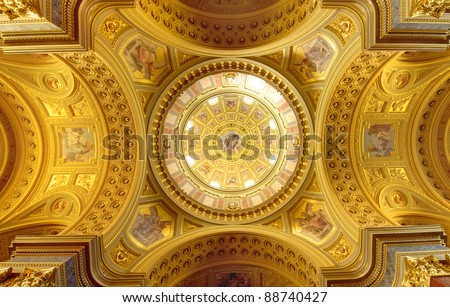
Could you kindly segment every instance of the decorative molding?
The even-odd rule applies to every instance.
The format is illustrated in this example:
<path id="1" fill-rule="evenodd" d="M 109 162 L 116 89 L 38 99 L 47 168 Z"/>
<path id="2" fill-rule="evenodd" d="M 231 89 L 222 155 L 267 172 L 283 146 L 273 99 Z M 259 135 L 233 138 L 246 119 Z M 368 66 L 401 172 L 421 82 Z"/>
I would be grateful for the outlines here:
<path id="1" fill-rule="evenodd" d="M 383 280 L 387 273 L 387 267 L 395 264 L 388 263 L 388 259 L 395 259 L 395 257 L 389 257 L 389 253 L 395 253 L 395 250 L 389 250 L 393 247 L 408 247 L 413 250 L 422 250 L 427 249 L 432 253 L 440 250 L 448 250 L 445 246 L 447 241 L 447 237 L 442 227 L 438 225 L 433 225 L 429 226 L 414 226 L 392 227 L 380 227 L 362 228 L 360 231 L 360 244 L 359 254 L 352 263 L 344 267 L 336 268 L 322 268 L 324 286 L 346 286 L 357 287 L 361 286 L 366 287 L 379 285 Z M 392 286 L 387 283 L 382 286 Z M 391 272 L 390 275 L 395 275 L 395 272 Z M 392 267 L 388 270 L 392 271 Z"/>
<path id="2" fill-rule="evenodd" d="M 114 46 L 116 41 L 118 37 L 130 27 L 117 13 L 113 13 L 103 20 L 101 24 L 98 29 L 98 33 L 112 46 Z"/>
<path id="3" fill-rule="evenodd" d="M 449 275 L 450 273 L 450 254 L 445 255 L 445 256 L 445 262 L 441 263 L 437 258 L 432 255 L 425 257 L 418 258 L 406 257 L 404 259 L 406 267 L 406 271 L 402 286 L 413 287 L 430 287 L 430 276 Z"/>
<path id="4" fill-rule="evenodd" d="M 13 1 L 3 1 L 0 5 L 0 12 L 5 15 L 11 20 L 15 19 L 19 17 L 24 17 L 28 15 L 37 15 L 38 17 L 42 17 L 39 0 L 17 0 Z"/>
<path id="5" fill-rule="evenodd" d="M 412 0 L 412 6 L 410 14 L 411 17 L 419 17 L 430 16 L 438 19 L 442 17 L 446 11 L 450 10 L 450 0 Z"/>
<path id="6" fill-rule="evenodd" d="M 342 262 L 348 258 L 353 252 L 355 248 L 354 244 L 349 241 L 344 235 L 345 234 L 341 233 L 340 234 L 337 240 L 330 246 L 324 249 L 333 257 L 334 260 L 338 262 Z"/>
<path id="7" fill-rule="evenodd" d="M 340 40 L 344 47 L 355 35 L 359 30 L 356 24 L 351 17 L 345 14 L 339 14 L 330 24 L 325 27 L 335 34 Z"/>
<path id="8" fill-rule="evenodd" d="M 127 246 L 123 239 L 120 239 L 116 244 L 108 253 L 108 255 L 113 262 L 118 266 L 124 269 L 129 269 L 136 259 L 141 256 L 141 254 L 137 252 L 132 250 L 131 248 Z"/>
<path id="9" fill-rule="evenodd" d="M 45 268 L 57 266 L 59 270 L 66 271 L 71 270 L 75 280 L 65 280 L 72 286 L 86 287 L 99 286 L 144 286 L 144 278 L 143 274 L 133 273 L 129 273 L 125 275 L 114 272 L 110 269 L 101 256 L 103 245 L 101 237 L 95 236 L 21 236 L 15 238 L 11 245 L 12 258 L 6 264 L 14 269 L 26 266 L 37 268 Z M 66 284 L 57 284 L 57 286 L 66 286 Z"/>
<path id="10" fill-rule="evenodd" d="M 37 5 L 36 1 L 22 1 L 14 1 L 16 7 L 11 16 L 13 17 L 20 13 L 22 8 L 18 6 L 19 4 L 28 11 L 32 11 L 34 7 L 35 14 L 42 15 L 41 18 L 36 18 L 31 21 L 25 18 L 17 18 L 9 23 L 0 23 L 0 29 L 2 33 L 0 44 L 0 50 L 6 53 L 43 52 L 67 52 L 84 51 L 91 48 L 90 27 L 90 23 L 99 12 L 106 8 L 117 7 L 129 8 L 134 6 L 134 1 L 130 0 L 64 0 L 60 1 L 44 0 L 39 1 L 41 10 L 37 10 Z"/>
<path id="11" fill-rule="evenodd" d="M 445 51 L 449 43 L 448 19 L 442 19 L 443 9 L 449 6 L 446 0 L 439 1 L 435 0 L 413 0 L 415 5 L 410 11 L 411 1 L 399 0 L 323 0 L 323 8 L 346 8 L 351 10 L 358 14 L 364 22 L 364 44 L 366 48 L 374 50 L 428 50 Z M 429 18 L 423 18 L 423 16 L 433 16 Z M 440 15 L 440 19 L 435 18 Z"/>

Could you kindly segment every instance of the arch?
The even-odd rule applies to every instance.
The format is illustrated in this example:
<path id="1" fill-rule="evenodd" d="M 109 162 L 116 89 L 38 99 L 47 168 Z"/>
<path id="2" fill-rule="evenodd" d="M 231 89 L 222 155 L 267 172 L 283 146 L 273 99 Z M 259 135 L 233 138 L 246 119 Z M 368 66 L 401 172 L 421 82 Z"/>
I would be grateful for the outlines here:
<path id="1" fill-rule="evenodd" d="M 282 233 L 274 232 L 266 228 L 251 226 L 221 226 L 189 233 L 189 236 L 179 237 L 160 247 L 155 253 L 151 253 L 132 270 L 136 272 L 148 272 L 147 286 L 171 286 L 179 283 L 199 271 L 217 266 L 230 265 L 251 265 L 275 272 L 299 286 L 319 286 L 319 278 L 320 268 L 331 262 L 322 251 L 305 240 Z"/>

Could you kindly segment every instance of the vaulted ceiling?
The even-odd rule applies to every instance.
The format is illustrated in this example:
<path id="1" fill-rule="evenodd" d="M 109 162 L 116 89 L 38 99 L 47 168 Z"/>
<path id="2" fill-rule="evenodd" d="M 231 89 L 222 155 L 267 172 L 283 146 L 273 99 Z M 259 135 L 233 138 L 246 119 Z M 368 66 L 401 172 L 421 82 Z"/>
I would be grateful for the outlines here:
<path id="1" fill-rule="evenodd" d="M 345 266 L 357 258 L 361 228 L 385 226 L 439 224 L 450 233 L 450 123 L 450 71 L 447 30 L 443 31 L 449 14 L 426 6 L 429 1 L 338 1 L 326 0 L 258 1 L 232 0 L 62 1 L 61 7 L 49 0 L 37 6 L 31 1 L 21 1 L 24 11 L 11 6 L 0 15 L 3 53 L 0 57 L 0 156 L 5 157 L 0 163 L 0 260 L 8 259 L 8 246 L 16 234 L 102 236 L 104 261 L 110 270 L 120 273 L 148 272 L 148 285 L 202 284 L 205 275 L 230 269 L 277 277 L 282 285 L 320 285 L 320 268 Z M 261 285 L 277 279 L 261 277 Z"/>

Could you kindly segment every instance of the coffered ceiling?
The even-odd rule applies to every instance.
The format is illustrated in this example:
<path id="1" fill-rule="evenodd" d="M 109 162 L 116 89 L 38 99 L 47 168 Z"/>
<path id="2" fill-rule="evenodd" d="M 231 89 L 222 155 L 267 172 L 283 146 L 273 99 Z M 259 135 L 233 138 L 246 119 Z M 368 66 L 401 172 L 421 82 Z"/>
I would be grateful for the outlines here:
<path id="1" fill-rule="evenodd" d="M 38 10 L 30 1 L 21 1 L 27 13 L 9 14 L 14 7 L 0 15 L 3 53 L 0 57 L 0 155 L 6 158 L 0 161 L 0 259 L 7 259 L 9 242 L 18 234 L 59 235 L 101 235 L 103 256 L 108 269 L 120 273 L 149 273 L 147 283 L 166 285 L 204 283 L 201 276 L 220 273 L 233 264 L 238 272 L 247 262 L 249 274 L 277 275 L 284 284 L 320 285 L 320 267 L 341 267 L 354 261 L 358 254 L 361 228 L 382 226 L 440 224 L 450 233 L 449 136 L 450 55 L 445 51 L 449 38 L 440 31 L 448 16 L 445 10 L 438 17 L 424 8 L 429 1 L 402 2 L 366 1 L 300 0 L 293 1 L 201 0 L 93 1 L 69 0 L 58 3 L 44 0 Z M 390 17 L 394 21 L 385 32 L 383 26 Z"/>

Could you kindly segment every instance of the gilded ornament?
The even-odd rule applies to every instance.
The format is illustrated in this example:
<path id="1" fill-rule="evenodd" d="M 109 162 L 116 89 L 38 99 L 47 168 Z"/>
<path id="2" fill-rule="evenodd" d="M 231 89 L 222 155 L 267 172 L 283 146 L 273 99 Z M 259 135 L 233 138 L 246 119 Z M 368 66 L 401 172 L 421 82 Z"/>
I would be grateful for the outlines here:
<path id="1" fill-rule="evenodd" d="M 124 30 L 127 26 L 127 25 L 117 14 L 113 14 L 104 20 L 102 24 L 100 25 L 99 29 L 99 33 L 106 39 L 111 43 L 115 42 L 114 41 L 118 36 L 120 32 Z"/>
<path id="2" fill-rule="evenodd" d="M 277 228 L 275 229 L 283 230 L 284 228 L 283 222 L 281 218 L 277 219 L 276 220 L 271 222 L 267 224 L 266 225 L 270 227 Z"/>
<path id="3" fill-rule="evenodd" d="M 374 95 L 369 100 L 366 106 L 365 112 L 370 112 L 377 113 L 382 112 L 385 102 Z"/>
<path id="4" fill-rule="evenodd" d="M 178 62 L 180 66 L 188 62 L 193 59 L 197 58 L 197 56 L 181 51 L 178 50 L 177 53 Z"/>
<path id="5" fill-rule="evenodd" d="M 356 25 L 352 19 L 348 16 L 343 14 L 341 14 L 330 24 L 326 26 L 326 28 L 333 32 L 340 39 L 341 43 L 345 46 L 352 37 L 357 33 L 358 29 Z"/>
<path id="6" fill-rule="evenodd" d="M 404 98 L 406 99 L 402 99 L 392 102 L 392 104 L 390 108 L 390 112 L 396 113 L 399 112 L 405 112 L 406 109 L 410 101 L 410 98 Z"/>
<path id="7" fill-rule="evenodd" d="M 269 54 L 263 57 L 270 59 L 276 63 L 280 65 L 284 64 L 283 63 L 284 55 L 284 51 L 280 50 L 282 51 L 279 51 Z"/>
<path id="8" fill-rule="evenodd" d="M 1 13 L 5 14 L 11 20 L 21 17 L 36 15 L 39 17 L 42 17 L 40 9 L 40 0 L 4 0 L 0 2 L 0 9 Z"/>
<path id="9" fill-rule="evenodd" d="M 68 209 L 72 206 L 64 199 L 56 199 L 58 200 L 54 201 L 50 207 L 50 211 L 52 215 L 56 216 L 60 216 L 62 215 L 69 210 Z"/>
<path id="10" fill-rule="evenodd" d="M 199 226 L 194 224 L 186 220 L 185 220 L 183 224 L 183 232 L 187 232 L 195 229 L 201 227 Z"/>
<path id="11" fill-rule="evenodd" d="M 7 267 L 9 268 L 4 268 L 0 269 L 0 284 L 9 278 L 10 278 L 12 271 L 12 267 Z"/>
<path id="12" fill-rule="evenodd" d="M 145 181 L 143 190 L 142 194 L 144 195 L 148 195 L 155 194 L 156 192 L 154 188 L 153 188 L 149 177 L 147 177 L 146 181 Z"/>
<path id="13" fill-rule="evenodd" d="M 312 192 L 319 193 L 321 192 L 320 187 L 316 176 L 315 174 L 310 184 L 307 189 L 307 191 Z"/>
<path id="14" fill-rule="evenodd" d="M 405 257 L 406 272 L 403 281 L 402 286 L 413 287 L 430 287 L 430 276 L 441 275 L 450 275 L 450 256 L 447 254 L 444 262 L 440 262 L 436 257 L 432 255 L 425 257 L 421 258 L 417 258 Z"/>
<path id="15" fill-rule="evenodd" d="M 94 174 L 82 174 L 78 175 L 76 180 L 75 185 L 79 186 L 83 188 L 88 191 L 89 191 L 92 189 L 95 179 L 96 175 Z"/>
<path id="16" fill-rule="evenodd" d="M 115 262 L 119 264 L 124 263 L 122 262 L 127 262 L 129 259 L 129 257 L 125 250 L 121 249 L 117 249 L 115 257 Z"/>
<path id="17" fill-rule="evenodd" d="M 138 253 L 134 252 L 129 248 L 128 248 L 122 240 L 120 240 L 114 248 L 112 248 L 108 254 L 111 260 L 113 260 L 115 264 L 125 269 L 129 268 L 132 264 L 133 262 L 139 255 Z"/>
<path id="18" fill-rule="evenodd" d="M 351 254 L 353 250 L 353 244 L 345 238 L 342 237 L 338 242 L 329 249 L 327 251 L 337 262 L 341 262 L 351 255 Z"/>
<path id="19" fill-rule="evenodd" d="M 312 90 L 308 90 L 307 93 L 312 100 L 314 104 L 315 108 L 316 106 L 316 109 L 319 103 L 322 91 L 322 89 L 314 89 Z"/>
<path id="20" fill-rule="evenodd" d="M 392 178 L 395 179 L 407 182 L 410 182 L 406 173 L 405 169 L 403 168 L 389 168 L 389 173 Z"/>
<path id="21" fill-rule="evenodd" d="M 395 77 L 393 81 L 393 86 L 397 88 L 401 88 L 405 87 L 409 80 L 410 80 L 410 76 L 409 72 L 399 72 Z"/>
<path id="22" fill-rule="evenodd" d="M 241 210 L 241 207 L 238 202 L 230 202 L 229 204 L 228 202 L 226 209 L 229 211 L 236 211 Z"/>
<path id="23" fill-rule="evenodd" d="M 438 19 L 442 17 L 446 11 L 450 9 L 450 0 L 413 0 L 412 9 L 410 15 L 412 17 L 428 17 L 426 16 L 434 17 Z"/>
<path id="24" fill-rule="evenodd" d="M 406 206 L 406 199 L 404 195 L 402 193 L 398 192 L 393 192 L 391 195 L 392 202 L 398 207 L 402 207 Z"/>
<path id="25" fill-rule="evenodd" d="M 369 169 L 365 169 L 365 171 L 366 177 L 370 184 L 372 185 L 376 182 L 384 178 L 383 173 L 381 168 L 367 168 Z"/>
<path id="26" fill-rule="evenodd" d="M 55 268 L 46 269 L 40 270 L 42 269 L 37 269 L 25 268 L 20 275 L 13 278 L 10 278 L 0 283 L 0 287 L 55 287 L 54 278 Z"/>
<path id="27" fill-rule="evenodd" d="M 61 103 L 57 103 L 46 101 L 45 101 L 42 99 L 40 99 L 40 100 L 44 106 L 47 112 L 48 116 L 52 117 L 67 116 L 67 113 L 64 107 Z"/>
<path id="28" fill-rule="evenodd" d="M 65 186 L 67 185 L 69 180 L 70 174 L 60 174 L 56 175 L 53 175 L 50 182 L 48 187 L 47 190 L 50 190 Z"/>
<path id="29" fill-rule="evenodd" d="M 47 76 L 45 79 L 45 83 L 48 88 L 52 90 L 57 91 L 61 89 L 61 83 L 59 79 L 57 77 L 53 76 Z"/>
<path id="30" fill-rule="evenodd" d="M 82 100 L 82 101 L 75 103 L 69 105 L 70 110 L 72 111 L 72 115 L 76 117 L 79 116 L 91 116 L 93 115 L 90 107 L 87 101 L 86 100 Z"/>

